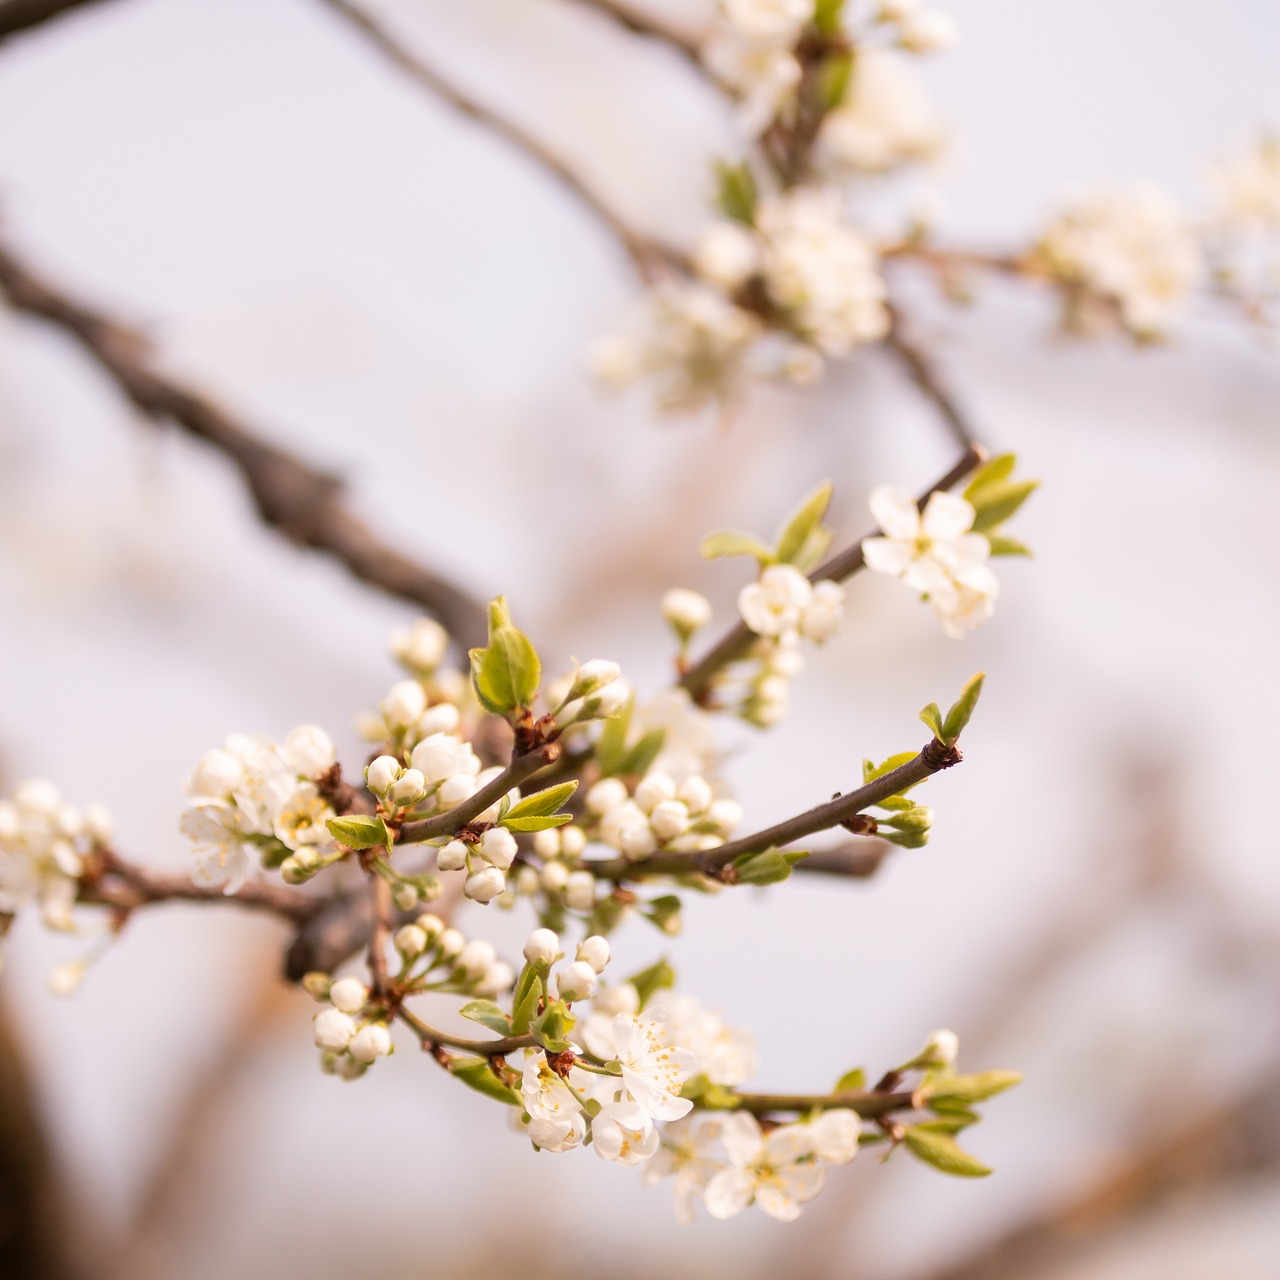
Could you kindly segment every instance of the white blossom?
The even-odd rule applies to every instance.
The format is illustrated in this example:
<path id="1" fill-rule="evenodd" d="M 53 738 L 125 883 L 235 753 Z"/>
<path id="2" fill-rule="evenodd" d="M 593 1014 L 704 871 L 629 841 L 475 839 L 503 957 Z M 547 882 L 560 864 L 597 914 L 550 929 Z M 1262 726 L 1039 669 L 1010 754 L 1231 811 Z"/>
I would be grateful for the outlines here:
<path id="1" fill-rule="evenodd" d="M 823 1164 L 842 1165 L 850 1163 L 858 1154 L 862 1123 L 857 1113 L 847 1108 L 831 1108 L 823 1111 L 807 1123 L 794 1127 L 814 1158 Z"/>
<path id="2" fill-rule="evenodd" d="M 448 644 L 448 635 L 442 626 L 432 618 L 422 617 L 405 627 L 398 628 L 392 631 L 389 638 L 389 646 L 393 656 L 405 667 L 417 674 L 426 674 L 434 671 L 444 659 Z"/>
<path id="3" fill-rule="evenodd" d="M 189 805 L 182 814 L 179 825 L 181 832 L 193 842 L 196 867 L 192 877 L 196 884 L 206 887 L 224 886 L 225 894 L 234 894 L 241 888 L 252 866 L 252 846 L 245 841 L 251 832 L 243 814 L 234 804 L 216 800 L 200 800 Z"/>
<path id="4" fill-rule="evenodd" d="M 289 848 L 296 851 L 306 848 L 321 850 L 334 848 L 336 842 L 326 826 L 327 820 L 335 816 L 332 806 L 321 797 L 314 783 L 304 782 L 297 786 L 275 816 L 273 831 L 277 838 Z"/>
<path id="5" fill-rule="evenodd" d="M 672 1042 L 657 1010 L 637 1016 L 620 1012 L 613 1020 L 604 1047 L 609 1052 L 599 1055 L 620 1064 L 623 1084 L 631 1099 L 654 1121 L 670 1121 L 685 1115 L 692 1109 L 692 1102 L 679 1096 L 680 1088 L 696 1071 L 697 1065 L 693 1055 Z"/>
<path id="6" fill-rule="evenodd" d="M 757 582 L 747 584 L 740 592 L 738 601 L 740 613 L 747 627 L 758 635 L 772 637 L 798 631 L 803 612 L 813 599 L 813 587 L 805 576 L 792 565 L 776 564 L 765 568 Z"/>
<path id="7" fill-rule="evenodd" d="M 551 1068 L 543 1050 L 527 1050 L 523 1067 L 520 1090 L 525 1109 L 530 1117 L 529 1135 L 534 1144 L 543 1149 L 559 1152 L 568 1150 L 579 1145 L 586 1133 L 586 1122 L 580 1098 L 571 1085 Z M 579 1088 L 585 1092 L 589 1084 L 586 1074 L 577 1068 L 570 1068 L 569 1079 L 579 1082 Z"/>
<path id="8" fill-rule="evenodd" d="M 506 887 L 505 873 L 496 867 L 486 866 L 472 872 L 464 882 L 463 891 L 466 898 L 482 903 L 488 903 L 502 894 Z"/>
<path id="9" fill-rule="evenodd" d="M 368 1064 L 390 1053 L 392 1048 L 390 1032 L 383 1023 L 368 1023 L 357 1031 L 347 1046 L 347 1051 L 352 1059 L 359 1063 Z"/>
<path id="10" fill-rule="evenodd" d="M 759 1065 L 754 1041 L 749 1033 L 729 1026 L 720 1015 L 707 1010 L 694 997 L 667 993 L 664 998 L 665 1025 L 672 1040 L 691 1053 L 696 1064 L 696 1074 L 705 1075 L 714 1085 L 739 1086 L 754 1075 Z"/>
<path id="11" fill-rule="evenodd" d="M 422 773 L 428 784 L 436 784 L 460 775 L 473 777 L 479 773 L 481 765 L 470 744 L 451 734 L 437 733 L 426 737 L 413 748 L 410 758 L 411 766 Z"/>
<path id="12" fill-rule="evenodd" d="M 739 223 L 725 220 L 712 223 L 700 236 L 694 248 L 692 258 L 694 269 L 701 278 L 729 292 L 735 291 L 758 270 L 760 263 L 760 248 L 758 240 L 750 230 Z"/>
<path id="13" fill-rule="evenodd" d="M 652 1118 L 645 1108 L 633 1101 L 621 1100 L 605 1104 L 592 1121 L 592 1145 L 597 1155 L 603 1159 L 626 1165 L 639 1164 L 652 1156 L 658 1148 L 659 1136 L 653 1125 Z"/>
<path id="14" fill-rule="evenodd" d="M 726 1219 L 739 1213 L 754 1202 L 770 1216 L 782 1221 L 793 1221 L 800 1215 L 802 1205 L 820 1191 L 824 1174 L 820 1167 L 809 1162 L 807 1144 L 795 1125 L 782 1126 L 765 1136 L 753 1114 L 738 1110 L 723 1119 L 720 1136 L 731 1166 L 711 1176 L 705 1191 L 705 1205 L 712 1218 Z"/>
<path id="15" fill-rule="evenodd" d="M 673 1193 L 676 1220 L 685 1225 L 695 1220 L 697 1207 L 701 1202 L 705 1188 L 711 1177 L 726 1166 L 718 1153 L 721 1122 L 719 1117 L 691 1115 L 680 1120 L 665 1124 L 661 1132 L 659 1148 L 645 1165 L 642 1175 L 643 1185 L 650 1186 L 668 1176 L 674 1177 Z"/>
<path id="16" fill-rule="evenodd" d="M 85 854 L 97 838 L 79 811 L 64 803 L 53 784 L 44 780 L 30 780 L 17 785 L 10 800 L 0 801 L 0 913 L 13 914 L 34 902 L 39 904 L 45 925 L 56 930 L 73 929 L 72 913 Z"/>
<path id="17" fill-rule="evenodd" d="M 303 725 L 292 730 L 285 739 L 282 750 L 286 763 L 300 777 L 313 779 L 329 770 L 336 761 L 336 752 L 332 740 L 322 728 L 314 725 Z"/>
<path id="18" fill-rule="evenodd" d="M 514 835 L 504 827 L 493 827 L 482 834 L 478 849 L 479 854 L 494 867 L 504 871 L 510 868 L 518 851 L 518 846 Z"/>
<path id="19" fill-rule="evenodd" d="M 418 680 L 404 680 L 394 685 L 380 704 L 380 709 L 388 725 L 394 730 L 403 731 L 416 723 L 426 710 L 426 692 Z"/>
<path id="20" fill-rule="evenodd" d="M 1248 232 L 1280 232 L 1280 137 L 1265 136 L 1235 156 L 1216 165 L 1211 174 L 1222 222 L 1231 228 Z"/>
<path id="21" fill-rule="evenodd" d="M 344 1052 L 356 1032 L 356 1025 L 350 1014 L 334 1007 L 321 1010 L 313 1020 L 314 1039 L 316 1046 L 322 1050 L 333 1053 Z"/>

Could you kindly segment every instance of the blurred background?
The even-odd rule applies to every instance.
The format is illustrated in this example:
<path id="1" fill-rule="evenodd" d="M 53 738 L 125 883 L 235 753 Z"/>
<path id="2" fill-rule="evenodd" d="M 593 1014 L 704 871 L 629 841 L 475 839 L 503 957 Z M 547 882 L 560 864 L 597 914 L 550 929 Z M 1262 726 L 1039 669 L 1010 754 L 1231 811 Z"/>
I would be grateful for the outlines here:
<path id="1" fill-rule="evenodd" d="M 878 1073 L 944 1024 L 959 1032 L 964 1068 L 1021 1068 L 1025 1085 L 992 1105 L 970 1145 L 998 1174 L 970 1184 L 904 1159 L 837 1170 L 799 1223 L 674 1224 L 669 1193 L 588 1155 L 537 1156 L 488 1104 L 405 1050 L 357 1086 L 320 1076 L 309 1036 L 310 1000 L 275 980 L 283 932 L 275 923 L 178 905 L 141 913 L 73 1000 L 47 994 L 47 971 L 82 948 L 21 919 L 6 948 L 0 1052 L 0 1275 L 19 1277 L 344 1277 L 374 1266 L 382 1277 L 586 1274 L 959 1280 L 1047 1277 L 1271 1280 L 1280 1270 L 1280 863 L 1267 826 L 1280 687 L 1276 679 L 1280 369 L 1275 353 L 1211 308 L 1159 351 L 1057 339 L 1051 298 L 991 282 L 974 308 L 952 310 L 920 291 L 912 319 L 989 446 L 1014 449 L 1045 484 L 1012 531 L 1037 551 L 1034 563 L 1005 561 L 995 621 L 954 643 L 896 582 L 854 580 L 845 634 L 810 660 L 788 721 L 769 736 L 740 731 L 727 769 L 755 829 L 849 786 L 860 761 L 919 745 L 915 708 L 990 673 L 962 766 L 927 785 L 939 821 L 927 849 L 897 853 L 866 883 L 811 878 L 691 904 L 674 946 L 643 926 L 619 934 L 616 966 L 629 973 L 669 950 L 685 988 L 760 1037 L 762 1089 L 817 1088 L 859 1062 Z M 918 490 L 947 468 L 954 448 L 918 393 L 875 351 L 850 361 L 813 392 L 754 394 L 729 423 L 657 420 L 639 399 L 603 399 L 585 376 L 585 348 L 627 313 L 637 288 L 617 244 L 528 159 L 410 84 L 316 0 L 114 0 L 85 6 L 0 44 L 0 215 L 5 239 L 52 280 L 145 328 L 167 368 L 346 480 L 356 507 L 389 539 L 484 596 L 502 591 L 546 655 L 616 658 L 643 690 L 666 679 L 670 648 L 656 605 L 667 585 L 699 588 L 730 618 L 741 566 L 697 559 L 699 536 L 727 524 L 766 532 L 822 477 L 835 479 L 839 537 L 865 533 L 867 493 L 884 480 Z M 231 466 L 208 449 L 138 417 L 79 348 L 49 325 L 0 313 L 0 765 L 6 781 L 45 774 L 75 803 L 107 802 L 126 854 L 160 867 L 184 868 L 179 784 L 199 754 L 233 730 L 273 734 L 314 720 L 355 755 L 351 718 L 395 678 L 384 636 L 411 612 L 260 526 Z M 1195 202 L 1208 160 L 1280 122 L 1280 7 L 1266 1 L 1079 0 L 1070 5 L 951 0 L 963 40 L 926 72 L 957 142 L 939 185 L 944 236 L 993 247 L 1022 242 L 1060 196 L 1100 181 L 1146 177 Z M 711 158 L 735 152 L 733 121 L 676 55 L 564 0 L 368 0 L 407 41 L 561 152 L 640 227 L 686 242 L 706 218 Z M 459 920 L 516 953 L 529 921 L 470 910 Z M 708 6 L 669 0 L 664 11 L 695 26 Z"/>

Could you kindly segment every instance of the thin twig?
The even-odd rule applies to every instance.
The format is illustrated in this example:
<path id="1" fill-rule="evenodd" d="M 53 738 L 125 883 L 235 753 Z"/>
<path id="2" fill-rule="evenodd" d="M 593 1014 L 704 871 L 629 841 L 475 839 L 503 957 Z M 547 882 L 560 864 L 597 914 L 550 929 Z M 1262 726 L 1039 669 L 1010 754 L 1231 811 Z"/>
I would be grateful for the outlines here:
<path id="1" fill-rule="evenodd" d="M 440 1047 L 446 1047 L 491 1058 L 508 1054 L 538 1044 L 532 1035 L 515 1036 L 486 1040 L 473 1040 L 440 1031 L 429 1026 L 402 1005 L 397 1011 L 397 1015 L 418 1037 L 424 1049 L 431 1051 Z"/>
<path id="2" fill-rule="evenodd" d="M 0 241 L 0 290 L 16 309 L 44 318 L 76 338 L 136 407 L 151 419 L 172 421 L 226 455 L 240 471 L 263 521 L 297 544 L 320 550 L 342 562 L 361 581 L 423 608 L 438 618 L 463 647 L 482 643 L 487 630 L 485 606 L 458 587 L 389 546 L 351 512 L 343 500 L 340 481 L 294 453 L 268 442 L 241 420 L 156 369 L 145 341 L 133 328 L 56 290 L 25 266 L 7 245 Z"/>
<path id="3" fill-rule="evenodd" d="M 642 280 L 655 280 L 673 256 L 657 241 L 639 233 L 581 178 L 574 169 L 550 148 L 519 125 L 471 97 L 418 54 L 408 50 L 388 28 L 349 0 L 320 0 L 359 31 L 377 51 L 424 88 L 462 114 L 504 139 L 551 174 L 610 231 L 623 247 Z"/>
<path id="4" fill-rule="evenodd" d="M 33 28 L 76 8 L 84 6 L 94 0 L 0 0 L 0 42 L 10 36 Z"/>
<path id="5" fill-rule="evenodd" d="M 957 443 L 963 448 L 972 448 L 974 440 L 974 431 L 954 399 L 946 389 L 931 360 L 923 351 L 904 336 L 901 312 L 894 308 L 892 312 L 892 324 L 884 341 L 886 349 L 895 356 L 903 366 L 911 380 L 937 410 Z"/>
<path id="6" fill-rule="evenodd" d="M 714 680 L 724 668 L 744 658 L 759 638 L 744 622 L 740 622 L 680 678 L 679 685 L 697 702 L 704 701 Z M 842 582 L 863 567 L 862 539 L 830 559 L 809 575 L 812 582 L 827 580 Z M 956 464 L 920 496 L 918 504 L 922 509 L 933 493 L 949 489 L 975 469 L 988 456 L 980 444 L 970 443 Z M 866 536 L 875 536 L 876 530 Z"/>
<path id="7" fill-rule="evenodd" d="M 720 874 L 736 859 L 744 855 L 781 847 L 820 831 L 835 827 L 868 808 L 959 762 L 962 757 L 957 749 L 946 747 L 935 739 L 929 743 L 911 760 L 861 787 L 767 829 L 706 851 L 660 855 L 633 862 L 620 858 L 586 864 L 595 877 L 619 882 L 644 878 L 651 875 Z"/>
<path id="8" fill-rule="evenodd" d="M 632 33 L 659 41 L 669 46 L 690 62 L 702 73 L 706 70 L 700 56 L 698 40 L 692 35 L 677 29 L 650 14 L 640 12 L 630 5 L 616 0 L 572 0 L 583 7 L 594 10 Z"/>
<path id="9" fill-rule="evenodd" d="M 819 1109 L 849 1109 L 865 1118 L 880 1118 L 896 1111 L 919 1110 L 923 1104 L 919 1095 L 914 1091 L 882 1092 L 855 1091 L 822 1095 L 778 1094 L 736 1094 L 737 1109 L 746 1110 L 758 1115 L 779 1112 L 803 1112 Z"/>

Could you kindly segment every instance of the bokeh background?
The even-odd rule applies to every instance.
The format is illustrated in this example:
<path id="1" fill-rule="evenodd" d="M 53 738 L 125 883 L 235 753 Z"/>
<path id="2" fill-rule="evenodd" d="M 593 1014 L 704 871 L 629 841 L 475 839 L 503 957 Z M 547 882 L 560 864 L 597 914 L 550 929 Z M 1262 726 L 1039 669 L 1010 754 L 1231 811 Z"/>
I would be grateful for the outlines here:
<path id="1" fill-rule="evenodd" d="M 927 849 L 893 856 L 869 883 L 807 879 L 691 905 L 673 954 L 683 987 L 759 1033 L 763 1087 L 819 1087 L 852 1065 L 898 1062 L 940 1024 L 959 1031 L 965 1067 L 1018 1066 L 1027 1083 L 991 1107 L 971 1146 L 999 1172 L 982 1183 L 948 1180 L 905 1158 L 837 1171 L 800 1223 L 673 1224 L 669 1195 L 585 1154 L 537 1157 L 486 1101 L 454 1087 L 409 1047 L 354 1087 L 320 1076 L 308 1032 L 311 1002 L 274 981 L 282 931 L 231 912 L 172 907 L 142 913 L 72 1001 L 47 994 L 46 972 L 79 948 L 20 921 L 4 965 L 5 1231 L 42 1223 L 36 1277 L 419 1276 L 592 1273 L 942 1280 L 1054 1277 L 1269 1280 L 1280 1269 L 1280 863 L 1270 829 L 1275 751 L 1280 363 L 1230 316 L 1205 308 L 1167 350 L 1075 345 L 1054 337 L 1051 299 L 994 282 L 964 311 L 917 296 L 914 322 L 990 445 L 1016 449 L 1045 487 L 1018 519 L 1036 562 L 1006 562 L 996 620 L 957 644 L 894 582 L 857 580 L 844 636 L 811 659 L 787 724 L 767 737 L 739 732 L 728 771 L 757 827 L 848 786 L 860 759 L 917 746 L 916 708 L 990 672 L 963 766 L 928 785 L 939 823 Z M 584 349 L 632 305 L 636 284 L 609 236 L 529 161 L 402 79 L 314 0 L 109 0 L 0 46 L 0 195 L 5 236 L 52 279 L 147 328 L 169 367 L 344 477 L 361 512 L 391 539 L 485 595 L 502 591 L 548 655 L 615 656 L 642 687 L 659 686 L 670 654 L 656 605 L 666 585 L 704 589 L 730 617 L 738 568 L 697 560 L 697 538 L 724 524 L 767 530 L 822 476 L 837 481 L 834 521 L 844 537 L 865 531 L 867 493 L 885 479 L 918 489 L 947 467 L 953 446 L 898 371 L 870 352 L 807 394 L 758 393 L 725 425 L 655 420 L 640 400 L 603 400 L 584 375 Z M 139 419 L 69 339 L 23 316 L 0 313 L 0 754 L 6 779 L 50 775 L 75 802 L 107 801 L 127 852 L 180 868 L 180 779 L 229 730 L 282 734 L 303 720 L 326 724 L 352 756 L 351 719 L 394 679 L 384 635 L 409 612 L 259 526 L 230 466 L 203 447 Z M 1266 1 L 1079 0 L 1071 5 L 953 0 L 963 42 L 926 71 L 958 142 L 938 183 L 945 232 L 979 244 L 1021 243 L 1058 197 L 1098 182 L 1145 176 L 1197 201 L 1207 160 L 1280 120 L 1280 8 Z M 676 57 L 562 0 L 369 0 L 415 46 L 564 153 L 642 228 L 687 239 L 705 218 L 710 158 L 733 151 L 732 120 Z M 667 947 L 651 930 L 621 932 L 617 965 L 637 970 Z M 500 918 L 494 938 L 515 953 L 529 921 Z M 706 6 L 672 0 L 665 12 L 693 24 Z"/>

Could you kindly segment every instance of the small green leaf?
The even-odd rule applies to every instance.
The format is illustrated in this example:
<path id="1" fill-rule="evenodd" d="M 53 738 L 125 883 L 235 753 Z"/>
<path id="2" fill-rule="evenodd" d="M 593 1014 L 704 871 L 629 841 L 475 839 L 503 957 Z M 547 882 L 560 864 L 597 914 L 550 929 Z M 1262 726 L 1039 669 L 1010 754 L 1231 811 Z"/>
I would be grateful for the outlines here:
<path id="1" fill-rule="evenodd" d="M 621 920 L 625 909 L 624 904 L 615 897 L 611 895 L 597 899 L 587 925 L 587 933 L 608 936 Z"/>
<path id="2" fill-rule="evenodd" d="M 891 772 L 902 765 L 915 759 L 918 753 L 909 751 L 892 755 L 879 765 L 875 765 L 870 759 L 863 759 L 863 784 L 871 782 Z"/>
<path id="3" fill-rule="evenodd" d="M 458 1011 L 460 1015 L 481 1024 L 503 1036 L 511 1035 L 511 1023 L 509 1018 L 495 1002 L 485 999 L 470 1001 Z"/>
<path id="4" fill-rule="evenodd" d="M 947 1174 L 964 1177 L 986 1177 L 993 1171 L 961 1149 L 950 1135 L 930 1130 L 925 1124 L 908 1127 L 905 1131 L 904 1138 L 907 1146 L 917 1158 Z"/>
<path id="5" fill-rule="evenodd" d="M 511 623 L 504 598 L 498 596 L 489 607 L 489 642 L 486 648 L 470 650 L 472 682 L 478 698 L 487 711 L 504 716 L 531 704 L 538 688 L 541 672 L 538 656 L 528 637 Z"/>
<path id="6" fill-rule="evenodd" d="M 489 1060 L 484 1058 L 455 1058 L 450 1067 L 451 1073 L 471 1088 L 489 1097 L 513 1106 L 523 1106 L 521 1095 L 503 1084 L 494 1073 L 490 1066 Z"/>
<path id="7" fill-rule="evenodd" d="M 665 729 L 657 728 L 647 732 L 629 750 L 622 761 L 618 773 L 645 775 L 661 751 L 665 741 Z"/>
<path id="8" fill-rule="evenodd" d="M 502 821 L 501 825 L 514 832 L 531 833 L 566 825 L 572 822 L 573 818 L 571 814 L 558 814 L 512 818 L 508 818 Z"/>
<path id="9" fill-rule="evenodd" d="M 926 1132 L 953 1136 L 963 1131 L 978 1121 L 979 1117 L 972 1113 L 957 1113 L 946 1117 L 923 1122 L 915 1127 Z"/>
<path id="10" fill-rule="evenodd" d="M 829 506 L 834 486 L 829 482 L 825 482 L 807 496 L 796 510 L 790 515 L 777 536 L 775 557 L 779 562 L 794 565 L 803 569 L 809 567 L 800 562 L 810 552 L 816 534 L 822 544 L 816 555 L 819 560 L 830 542 L 830 535 L 822 527 L 822 521 Z"/>
<path id="11" fill-rule="evenodd" d="M 775 848 L 760 852 L 744 854 L 733 862 L 736 883 L 763 886 L 779 883 L 789 878 L 795 859 L 790 858 Z"/>
<path id="12" fill-rule="evenodd" d="M 942 1101 L 966 1104 L 983 1101 L 1019 1084 L 1023 1078 L 1020 1073 L 1012 1071 L 993 1070 L 976 1074 L 950 1076 L 926 1083 L 922 1090 L 923 1096 L 932 1102 Z"/>
<path id="13" fill-rule="evenodd" d="M 604 721 L 595 752 L 602 776 L 610 776 L 619 772 L 626 755 L 626 742 L 634 707 L 634 694 L 619 712 Z"/>
<path id="14" fill-rule="evenodd" d="M 674 987 L 676 979 L 675 971 L 664 957 L 653 965 L 629 978 L 629 982 L 638 992 L 640 1009 L 644 1009 L 657 990 Z"/>
<path id="15" fill-rule="evenodd" d="M 988 533 L 986 536 L 990 545 L 990 555 L 995 556 L 1031 556 L 1032 552 L 1026 545 L 1013 539 L 997 534 Z"/>
<path id="16" fill-rule="evenodd" d="M 995 528 L 1014 515 L 1039 485 L 1039 481 L 1005 481 L 994 485 L 986 486 L 979 490 L 972 501 L 975 509 L 975 519 L 972 527 L 974 532 L 984 533 Z"/>
<path id="17" fill-rule="evenodd" d="M 825 114 L 837 108 L 845 101 L 854 67 L 854 55 L 852 49 L 835 50 L 822 60 L 817 73 L 816 86 L 817 100 Z"/>
<path id="18" fill-rule="evenodd" d="M 936 738 L 941 738 L 943 720 L 939 705 L 935 702 L 931 702 L 919 712 L 919 718 L 926 726 L 930 728 Z"/>
<path id="19" fill-rule="evenodd" d="M 758 195 L 755 179 L 748 164 L 744 161 L 736 166 L 720 162 L 716 167 L 718 186 L 715 204 L 728 219 L 750 226 L 753 224 Z"/>
<path id="20" fill-rule="evenodd" d="M 967 726 L 979 700 L 986 674 L 981 672 L 976 674 L 967 682 L 955 704 L 949 710 L 938 738 L 946 746 L 953 745 Z"/>
<path id="21" fill-rule="evenodd" d="M 353 849 L 363 849 L 378 846 L 384 846 L 388 843 L 389 833 L 381 818 L 364 815 L 351 815 L 327 820 L 326 825 L 329 831 L 340 844 Z"/>
<path id="22" fill-rule="evenodd" d="M 541 976 L 535 967 L 526 964 L 522 970 L 513 993 L 512 1003 L 511 1030 L 512 1035 L 527 1035 L 538 1010 L 538 1005 L 542 990 Z"/>
<path id="23" fill-rule="evenodd" d="M 825 35 L 835 34 L 840 30 L 842 14 L 845 0 L 816 0 L 813 21 L 819 32 Z"/>
<path id="24" fill-rule="evenodd" d="M 575 1025 L 575 1020 L 570 1013 L 567 1005 L 562 1001 L 557 1000 L 549 1003 L 542 1013 L 533 1019 L 530 1029 L 537 1042 L 548 1052 L 559 1053 L 572 1047 L 566 1037 Z"/>
<path id="25" fill-rule="evenodd" d="M 991 459 L 975 472 L 962 495 L 976 507 L 975 497 L 982 489 L 999 483 L 1006 480 L 1011 476 L 1016 464 L 1016 454 L 1006 453 Z"/>
<path id="26" fill-rule="evenodd" d="M 679 925 L 683 904 L 679 897 L 673 894 L 660 896 L 644 904 L 643 911 L 647 919 L 663 932 L 674 933 L 679 931 Z"/>
<path id="27" fill-rule="evenodd" d="M 710 559 L 744 555 L 748 555 L 757 559 L 762 567 L 774 563 L 774 552 L 759 539 L 749 534 L 728 530 L 714 532 L 706 536 L 700 545 L 700 553 L 703 558 Z"/>
<path id="28" fill-rule="evenodd" d="M 846 1072 L 836 1083 L 832 1093 L 838 1094 L 860 1092 L 866 1088 L 866 1074 L 863 1068 L 859 1067 Z"/>
<path id="29" fill-rule="evenodd" d="M 575 792 L 579 784 L 576 779 L 567 781 L 523 797 L 508 810 L 508 818 L 515 818 L 555 814 Z"/>

